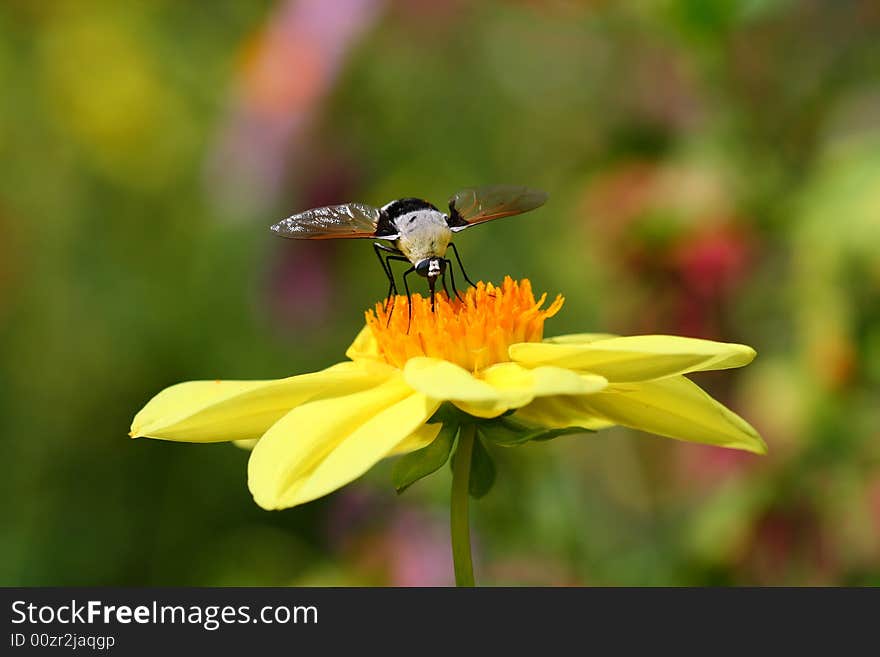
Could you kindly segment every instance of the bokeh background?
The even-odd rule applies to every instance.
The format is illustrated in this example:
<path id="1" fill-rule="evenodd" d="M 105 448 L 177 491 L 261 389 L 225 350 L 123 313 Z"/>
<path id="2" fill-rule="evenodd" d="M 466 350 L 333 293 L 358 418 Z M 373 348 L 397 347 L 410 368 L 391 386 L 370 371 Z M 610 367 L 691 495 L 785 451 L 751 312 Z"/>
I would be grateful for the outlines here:
<path id="1" fill-rule="evenodd" d="M 541 211 L 468 230 L 456 240 L 474 278 L 530 277 L 537 289 L 566 294 L 566 306 L 546 331 L 663 332 L 748 343 L 760 352 L 752 366 L 697 379 L 761 430 L 771 449 L 766 457 L 680 443 L 621 429 L 496 452 L 499 482 L 473 509 L 478 581 L 488 584 L 685 585 L 880 585 L 880 4 L 869 0 L 659 0 L 643 1 L 311 0 L 119 1 L 3 0 L 0 9 L 0 534 L 0 585 L 430 585 L 452 583 L 447 521 L 450 476 L 446 469 L 396 497 L 385 462 L 355 484 L 316 502 L 285 512 L 264 512 L 253 503 L 246 488 L 246 452 L 227 444 L 193 445 L 127 438 L 131 416 L 160 388 L 185 379 L 283 377 L 336 363 L 363 322 L 363 310 L 385 293 L 385 280 L 367 242 L 298 243 L 277 239 L 266 228 L 284 215 L 316 205 L 355 200 L 378 205 L 401 196 L 423 196 L 440 205 L 459 187 L 507 181 L 547 189 L 552 199 Z"/>

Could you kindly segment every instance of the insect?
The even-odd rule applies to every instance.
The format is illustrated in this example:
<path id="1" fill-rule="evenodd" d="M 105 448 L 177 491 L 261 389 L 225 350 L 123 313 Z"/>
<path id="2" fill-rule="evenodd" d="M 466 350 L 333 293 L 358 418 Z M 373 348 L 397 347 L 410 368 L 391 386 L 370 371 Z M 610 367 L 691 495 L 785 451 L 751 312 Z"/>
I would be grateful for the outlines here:
<path id="1" fill-rule="evenodd" d="M 461 190 L 449 199 L 447 215 L 429 202 L 418 198 L 405 198 L 393 201 L 379 208 L 359 203 L 352 203 L 311 209 L 291 216 L 271 226 L 272 231 L 286 238 L 301 239 L 366 238 L 389 241 L 391 246 L 374 241 L 373 247 L 389 283 L 388 300 L 392 299 L 398 292 L 391 266 L 392 260 L 410 263 L 402 278 L 408 300 L 410 295 L 407 277 L 414 272 L 427 279 L 433 312 L 436 282 L 438 278 L 447 294 L 446 275 L 448 271 L 453 292 L 460 298 L 455 282 L 451 261 L 446 255 L 448 248 L 452 250 L 462 274 L 468 284 L 474 285 L 465 271 L 458 251 L 452 240 L 454 234 L 471 226 L 498 218 L 524 213 L 541 206 L 547 199 L 547 193 L 521 186 L 495 185 Z"/>

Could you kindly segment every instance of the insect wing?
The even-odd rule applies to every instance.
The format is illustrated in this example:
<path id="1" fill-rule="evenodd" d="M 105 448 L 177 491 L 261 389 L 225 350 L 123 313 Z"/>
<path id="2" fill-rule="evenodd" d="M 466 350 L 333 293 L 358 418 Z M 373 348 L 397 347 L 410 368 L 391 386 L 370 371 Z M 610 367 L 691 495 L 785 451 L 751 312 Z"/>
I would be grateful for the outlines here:
<path id="1" fill-rule="evenodd" d="M 470 226 L 495 219 L 527 212 L 544 204 L 548 198 L 545 192 L 522 186 L 506 185 L 496 185 L 461 190 L 450 199 L 450 226 L 453 231 L 459 231 Z"/>
<path id="2" fill-rule="evenodd" d="M 270 227 L 272 231 L 286 238 L 303 239 L 366 238 L 375 236 L 381 212 L 379 209 L 364 204 L 351 203 L 347 204 L 315 208 L 286 218 Z"/>

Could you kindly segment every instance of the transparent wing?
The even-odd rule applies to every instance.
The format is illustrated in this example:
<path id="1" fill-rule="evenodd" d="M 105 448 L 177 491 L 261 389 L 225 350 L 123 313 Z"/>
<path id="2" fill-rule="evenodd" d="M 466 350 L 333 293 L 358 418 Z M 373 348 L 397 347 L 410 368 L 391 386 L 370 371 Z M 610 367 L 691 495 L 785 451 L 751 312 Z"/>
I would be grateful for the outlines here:
<path id="1" fill-rule="evenodd" d="M 499 218 L 527 212 L 544 204 L 548 197 L 545 192 L 522 186 L 506 185 L 495 185 L 461 190 L 450 199 L 450 226 L 453 231 L 459 231 L 476 224 Z"/>
<path id="2" fill-rule="evenodd" d="M 379 209 L 359 203 L 340 205 L 316 208 L 286 218 L 270 227 L 272 231 L 286 238 L 303 239 L 366 238 L 375 236 L 381 213 Z"/>

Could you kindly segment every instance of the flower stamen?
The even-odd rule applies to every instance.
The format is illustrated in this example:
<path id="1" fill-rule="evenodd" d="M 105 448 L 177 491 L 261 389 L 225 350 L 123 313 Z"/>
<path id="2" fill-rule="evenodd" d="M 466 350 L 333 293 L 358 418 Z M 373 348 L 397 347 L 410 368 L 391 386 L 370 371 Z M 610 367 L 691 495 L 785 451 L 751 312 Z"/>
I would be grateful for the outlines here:
<path id="1" fill-rule="evenodd" d="M 547 297 L 546 292 L 536 302 L 529 279 L 516 282 L 508 276 L 500 286 L 481 282 L 467 290 L 461 298 L 450 298 L 444 291 L 435 295 L 433 312 L 431 300 L 414 293 L 409 299 L 403 295 L 396 296 L 389 307 L 382 301 L 366 312 L 366 321 L 377 343 L 379 354 L 388 363 L 401 369 L 411 357 L 426 356 L 447 360 L 475 372 L 496 363 L 509 361 L 508 348 L 511 344 L 542 341 L 544 321 L 558 312 L 565 301 L 560 294 L 546 309 L 540 309 Z"/>

